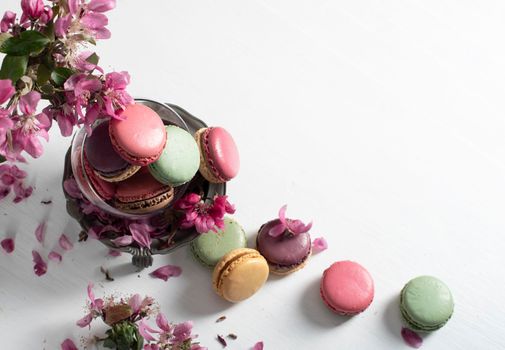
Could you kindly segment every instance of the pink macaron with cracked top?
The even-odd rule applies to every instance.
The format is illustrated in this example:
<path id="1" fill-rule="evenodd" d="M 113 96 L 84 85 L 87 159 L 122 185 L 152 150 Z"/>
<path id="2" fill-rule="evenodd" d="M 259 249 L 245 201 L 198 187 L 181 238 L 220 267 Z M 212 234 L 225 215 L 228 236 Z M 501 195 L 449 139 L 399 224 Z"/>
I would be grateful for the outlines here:
<path id="1" fill-rule="evenodd" d="M 324 271 L 320 286 L 320 290 L 321 296 L 324 302 L 331 310 L 342 315 L 355 315 L 365 310 L 372 303 L 374 296 L 374 282 L 369 272 L 362 266 L 356 262 L 348 261 L 340 261 L 334 263 Z"/>
<path id="2" fill-rule="evenodd" d="M 240 167 L 240 162 L 238 150 L 235 141 L 228 131 L 221 127 L 209 127 L 198 130 L 195 134 L 195 138 L 200 151 L 200 172 L 210 183 L 223 183 L 231 180 L 237 175 Z"/>
<path id="3" fill-rule="evenodd" d="M 125 160 L 134 165 L 145 166 L 154 162 L 160 157 L 166 143 L 167 136 L 164 124 L 159 115 L 153 109 L 141 104 L 135 103 L 127 107 L 121 115 L 126 119 L 122 120 L 113 119 L 109 122 L 109 132 L 114 150 Z"/>

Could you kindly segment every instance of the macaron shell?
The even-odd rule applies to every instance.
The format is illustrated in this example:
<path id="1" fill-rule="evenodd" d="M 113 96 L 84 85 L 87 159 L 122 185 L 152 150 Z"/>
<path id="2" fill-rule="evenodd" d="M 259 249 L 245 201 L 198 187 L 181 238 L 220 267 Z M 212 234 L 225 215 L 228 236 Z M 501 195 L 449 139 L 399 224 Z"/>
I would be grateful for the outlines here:
<path id="1" fill-rule="evenodd" d="M 167 137 L 167 141 L 163 151 L 157 161 L 149 165 L 149 169 L 152 175 L 159 181 L 174 187 L 179 186 L 191 180 L 198 170 L 200 163 L 200 156 L 199 149 L 193 136 L 186 131 L 176 126 L 166 126 Z"/>
<path id="2" fill-rule="evenodd" d="M 215 266 L 224 255 L 237 248 L 244 248 L 246 245 L 246 239 L 244 230 L 236 220 L 226 217 L 224 221 L 225 228 L 216 232 L 212 231 L 205 233 L 199 235 L 197 239 L 193 240 L 191 244 L 191 250 L 196 259 L 206 266 L 211 267 Z"/>
<path id="3" fill-rule="evenodd" d="M 269 230 L 281 222 L 278 218 L 267 223 L 260 228 L 257 238 L 257 247 L 259 252 L 266 258 L 270 265 L 278 265 L 281 267 L 295 267 L 305 261 L 310 254 L 311 250 L 311 240 L 309 232 L 297 235 L 282 235 L 275 237 L 268 235 Z"/>
<path id="4" fill-rule="evenodd" d="M 115 196 L 115 206 L 119 209 L 129 212 L 136 213 L 144 213 L 153 211 L 165 207 L 170 204 L 175 192 L 172 187 L 160 183 L 152 177 L 147 168 L 143 168 L 127 180 L 118 183 Z"/>
<path id="5" fill-rule="evenodd" d="M 84 156 L 84 169 L 85 173 L 97 195 L 101 198 L 105 200 L 109 200 L 113 198 L 115 194 L 116 190 L 116 186 L 112 183 L 103 180 L 98 177 L 89 164 L 86 156 Z"/>
<path id="6" fill-rule="evenodd" d="M 199 144 L 204 162 L 203 167 L 207 168 L 207 171 L 212 172 L 212 177 L 220 182 L 227 182 L 234 178 L 238 173 L 240 166 L 240 161 L 238 149 L 232 136 L 224 128 L 218 127 L 210 127 L 199 133 Z"/>
<path id="7" fill-rule="evenodd" d="M 167 137 L 165 127 L 162 120 L 157 113 L 148 107 L 141 104 L 132 104 L 126 108 L 122 115 L 126 120 L 111 120 L 109 127 L 109 131 L 114 149 L 119 153 L 119 155 L 132 164 L 144 166 L 149 164 L 158 159 L 165 145 Z"/>
<path id="8" fill-rule="evenodd" d="M 373 300 L 374 294 L 374 285 L 372 277 L 366 269 L 357 263 L 349 261 L 341 261 L 333 264 L 327 269 L 324 272 L 320 287 L 322 299 L 330 308 L 336 312 L 347 315 L 353 315 L 362 312 L 370 305 Z"/>
<path id="9" fill-rule="evenodd" d="M 409 324 L 419 330 L 431 331 L 442 327 L 452 316 L 454 309 L 454 303 L 452 295 L 447 285 L 437 278 L 430 276 L 420 276 L 408 282 L 402 291 L 401 296 L 401 305 L 402 313 Z"/>
<path id="10" fill-rule="evenodd" d="M 256 293 L 264 284 L 268 278 L 269 270 L 266 260 L 255 250 L 246 248 L 236 249 L 224 256 L 216 266 L 213 273 L 213 285 L 217 293 L 225 299 L 231 302 L 238 302 L 247 299 Z"/>

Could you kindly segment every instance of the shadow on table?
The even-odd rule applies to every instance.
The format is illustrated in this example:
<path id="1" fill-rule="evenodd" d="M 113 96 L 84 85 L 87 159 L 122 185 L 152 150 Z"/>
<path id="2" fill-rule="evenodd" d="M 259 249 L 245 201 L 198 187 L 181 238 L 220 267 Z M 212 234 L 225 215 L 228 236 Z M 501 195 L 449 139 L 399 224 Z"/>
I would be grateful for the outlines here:
<path id="1" fill-rule="evenodd" d="M 320 279 L 319 277 L 310 282 L 302 295 L 301 304 L 302 312 L 313 322 L 321 327 L 330 328 L 335 328 L 349 321 L 353 317 L 339 315 L 329 310 L 320 297 Z"/>

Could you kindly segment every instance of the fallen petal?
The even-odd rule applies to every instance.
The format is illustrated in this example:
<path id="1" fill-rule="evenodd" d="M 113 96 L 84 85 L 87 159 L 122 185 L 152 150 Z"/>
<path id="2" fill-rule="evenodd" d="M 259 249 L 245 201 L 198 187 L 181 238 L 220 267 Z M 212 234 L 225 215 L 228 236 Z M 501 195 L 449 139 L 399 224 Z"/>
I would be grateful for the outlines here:
<path id="1" fill-rule="evenodd" d="M 41 256 L 37 251 L 33 250 L 32 253 L 33 260 L 34 266 L 33 268 L 36 275 L 40 276 L 44 275 L 47 271 L 47 263 L 43 260 Z"/>
<path id="2" fill-rule="evenodd" d="M 286 218 L 287 204 L 283 206 L 282 206 L 280 210 L 279 211 L 279 219 L 285 226 L 286 224 Z"/>
<path id="3" fill-rule="evenodd" d="M 15 244 L 13 238 L 4 238 L 0 243 L 1 247 L 3 248 L 5 252 L 10 254 L 11 253 L 13 252 L 15 248 Z"/>
<path id="4" fill-rule="evenodd" d="M 73 248 L 73 244 L 65 234 L 62 234 L 59 239 L 59 241 L 58 241 L 61 248 L 67 251 L 71 250 Z"/>
<path id="5" fill-rule="evenodd" d="M 286 228 L 285 224 L 281 222 L 280 223 L 272 227 L 268 232 L 269 235 L 273 237 L 277 237 L 281 235 L 285 232 Z"/>
<path id="6" fill-rule="evenodd" d="M 401 333 L 402 337 L 407 345 L 408 345 L 414 348 L 418 348 L 422 345 L 423 341 L 423 339 L 415 332 L 407 328 L 402 328 Z"/>
<path id="7" fill-rule="evenodd" d="M 62 261 L 62 257 L 59 253 L 52 251 L 51 251 L 48 256 L 48 259 L 56 262 L 60 262 Z"/>
<path id="8" fill-rule="evenodd" d="M 126 246 L 130 245 L 133 241 L 133 237 L 128 235 L 127 235 L 116 238 L 110 242 L 114 243 L 117 246 Z"/>
<path id="9" fill-rule="evenodd" d="M 78 350 L 78 349 L 75 344 L 72 340 L 67 338 L 61 345 L 61 350 Z"/>
<path id="10" fill-rule="evenodd" d="M 165 281 L 166 281 L 171 277 L 177 277 L 181 275 L 182 271 L 182 269 L 178 266 L 171 265 L 167 265 L 161 267 L 150 273 L 150 276 L 161 279 Z"/>
<path id="11" fill-rule="evenodd" d="M 68 196 L 69 196 L 76 199 L 82 199 L 82 192 L 81 192 L 75 179 L 74 178 L 70 178 L 66 180 L 65 180 L 63 185 L 64 189 Z"/>
<path id="12" fill-rule="evenodd" d="M 46 224 L 45 222 L 41 222 L 37 227 L 35 231 L 35 236 L 38 242 L 42 244 L 44 243 L 45 236 L 46 232 Z"/>
<path id="13" fill-rule="evenodd" d="M 327 249 L 328 247 L 327 241 L 323 237 L 319 237 L 319 238 L 314 239 L 312 246 L 312 252 L 314 253 L 318 253 Z"/>
<path id="14" fill-rule="evenodd" d="M 117 250 L 111 249 L 110 249 L 107 255 L 113 257 L 117 257 L 121 256 L 121 252 Z"/>
<path id="15" fill-rule="evenodd" d="M 262 341 L 261 341 L 259 342 L 258 342 L 255 344 L 251 350 L 263 350 L 264 346 Z"/>
<path id="16" fill-rule="evenodd" d="M 312 222 L 306 225 L 300 220 L 298 220 L 286 219 L 287 223 L 286 224 L 288 230 L 295 235 L 305 233 L 309 231 L 310 230 L 312 226 Z"/>
<path id="17" fill-rule="evenodd" d="M 93 319 L 93 315 L 90 313 L 88 314 L 76 322 L 76 325 L 82 328 L 86 327 L 87 326 L 91 323 Z"/>

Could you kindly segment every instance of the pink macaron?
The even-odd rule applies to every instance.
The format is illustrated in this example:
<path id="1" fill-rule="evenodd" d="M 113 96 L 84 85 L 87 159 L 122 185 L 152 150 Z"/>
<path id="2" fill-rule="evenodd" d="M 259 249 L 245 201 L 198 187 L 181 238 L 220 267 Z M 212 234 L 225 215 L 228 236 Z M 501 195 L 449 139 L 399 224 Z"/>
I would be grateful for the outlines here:
<path id="1" fill-rule="evenodd" d="M 238 150 L 234 140 L 230 133 L 221 127 L 209 127 L 198 130 L 195 135 L 195 138 L 200 150 L 200 172 L 210 183 L 222 183 L 232 180 L 237 174 L 240 167 L 240 162 Z"/>
<path id="2" fill-rule="evenodd" d="M 167 135 L 163 121 L 157 113 L 147 106 L 140 104 L 132 104 L 127 107 L 121 115 L 126 119 L 122 120 L 112 119 L 109 125 L 109 131 L 113 147 L 118 154 L 127 161 L 132 164 L 140 166 L 145 166 L 154 162 L 159 158 L 166 144 Z"/>
<path id="3" fill-rule="evenodd" d="M 324 271 L 320 286 L 320 290 L 321 296 L 325 304 L 332 310 L 342 315 L 355 315 L 362 312 L 372 303 L 374 296 L 374 283 L 370 274 L 364 267 L 357 263 L 350 261 L 340 261 L 334 263 Z"/>

